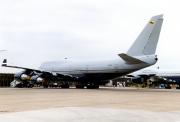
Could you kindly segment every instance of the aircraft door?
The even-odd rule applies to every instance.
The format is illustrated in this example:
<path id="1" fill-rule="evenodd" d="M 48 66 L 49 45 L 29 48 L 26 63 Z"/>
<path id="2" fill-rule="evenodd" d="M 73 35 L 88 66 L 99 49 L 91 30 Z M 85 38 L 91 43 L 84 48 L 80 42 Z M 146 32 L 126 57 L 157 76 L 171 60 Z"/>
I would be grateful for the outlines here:
<path id="1" fill-rule="evenodd" d="M 86 74 L 88 71 L 88 65 L 86 65 Z"/>
<path id="2" fill-rule="evenodd" d="M 46 70 L 53 71 L 53 69 L 54 69 L 52 64 L 49 64 L 46 66 Z"/>
<path id="3" fill-rule="evenodd" d="M 115 64 L 114 67 L 115 72 L 118 72 L 118 64 Z"/>
<path id="4" fill-rule="evenodd" d="M 71 65 L 69 68 L 69 73 L 71 73 L 72 69 Z"/>

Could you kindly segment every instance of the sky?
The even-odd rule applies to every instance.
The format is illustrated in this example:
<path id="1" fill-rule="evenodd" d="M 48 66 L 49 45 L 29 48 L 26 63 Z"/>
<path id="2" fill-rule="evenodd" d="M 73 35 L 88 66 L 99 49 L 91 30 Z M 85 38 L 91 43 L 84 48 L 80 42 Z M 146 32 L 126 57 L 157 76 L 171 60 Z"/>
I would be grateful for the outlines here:
<path id="1" fill-rule="evenodd" d="M 180 61 L 179 48 L 180 36 L 179 32 L 180 26 L 180 17 L 179 13 L 180 9 L 178 0 L 100 0 L 0 0 L 0 50 L 8 50 L 4 52 L 0 52 L 0 62 L 5 58 L 9 61 L 7 64 L 32 68 L 38 68 L 41 63 L 45 61 L 57 59 L 62 59 L 66 58 L 78 60 L 89 60 L 106 59 L 117 58 L 119 53 L 126 53 L 151 17 L 155 15 L 164 14 L 164 20 L 156 52 L 159 58 L 158 62 L 151 67 L 159 67 L 165 69 L 180 69 Z M 0 72 L 7 73 L 13 73 L 20 70 L 15 69 L 0 67 Z"/>

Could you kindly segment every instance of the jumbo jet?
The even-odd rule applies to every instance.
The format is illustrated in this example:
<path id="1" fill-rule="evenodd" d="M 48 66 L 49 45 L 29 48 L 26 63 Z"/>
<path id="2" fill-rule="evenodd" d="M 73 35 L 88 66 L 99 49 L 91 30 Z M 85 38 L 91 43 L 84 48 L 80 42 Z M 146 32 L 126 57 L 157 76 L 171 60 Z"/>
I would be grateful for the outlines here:
<path id="1" fill-rule="evenodd" d="M 45 82 L 43 83 L 46 84 L 51 81 L 55 82 L 62 81 L 60 85 L 62 89 L 63 88 L 69 88 L 69 82 L 78 82 L 76 88 L 99 88 L 99 86 L 103 81 L 116 78 L 144 68 L 152 65 L 156 63 L 158 59 L 155 53 L 163 21 L 163 15 L 158 15 L 152 17 L 148 22 L 145 27 L 132 45 L 126 53 L 122 53 L 118 54 L 116 59 L 82 61 L 65 59 L 63 60 L 57 60 L 45 62 L 40 65 L 39 69 L 25 68 L 26 67 L 14 66 L 8 65 L 6 58 L 3 62 L 2 66 L 7 67 L 24 69 L 23 71 L 15 74 L 14 77 L 15 80 L 22 83 L 27 83 L 32 84 Z"/>
<path id="2" fill-rule="evenodd" d="M 180 70 L 178 69 L 160 69 L 159 67 L 157 68 L 147 68 L 131 73 L 125 76 L 132 77 L 133 81 L 134 79 L 134 82 L 140 83 L 142 80 L 141 81 L 142 77 L 144 79 L 149 79 L 153 82 L 158 82 L 158 80 L 163 81 L 161 82 L 166 82 L 168 79 L 170 83 L 176 84 L 180 85 Z M 162 79 L 164 80 L 159 80 Z"/>

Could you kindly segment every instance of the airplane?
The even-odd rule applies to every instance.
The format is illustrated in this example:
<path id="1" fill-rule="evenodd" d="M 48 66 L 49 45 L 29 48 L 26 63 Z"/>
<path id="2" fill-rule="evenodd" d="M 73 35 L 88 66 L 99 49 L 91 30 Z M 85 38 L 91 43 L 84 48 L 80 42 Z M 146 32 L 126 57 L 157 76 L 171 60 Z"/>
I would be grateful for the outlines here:
<path id="1" fill-rule="evenodd" d="M 7 59 L 4 59 L 2 66 L 7 67 L 25 69 L 21 72 L 19 72 L 14 75 L 14 79 L 19 82 L 23 84 L 32 84 L 45 83 L 44 87 L 48 87 L 48 83 L 51 81 L 55 82 L 60 81 L 61 88 L 69 88 L 69 82 L 78 82 L 75 88 L 84 88 L 84 87 L 92 89 L 98 89 L 100 84 L 107 80 L 116 78 L 144 68 L 152 65 L 156 63 L 158 59 L 155 53 L 163 21 L 163 15 L 158 15 L 152 17 L 148 22 L 145 27 L 134 42 L 126 53 L 117 54 L 119 56 L 115 59 L 86 61 L 87 60 L 81 61 L 66 59 L 60 60 L 56 60 L 45 62 L 40 65 L 39 69 L 35 69 L 16 66 L 8 65 L 7 63 Z"/>
<path id="2" fill-rule="evenodd" d="M 147 68 L 131 73 L 125 76 L 130 77 L 132 77 L 132 80 L 134 80 L 134 82 L 138 82 L 139 84 L 141 82 L 141 78 L 145 79 L 149 79 L 153 82 L 158 82 L 162 83 L 165 82 L 163 83 L 168 82 L 173 84 L 177 84 L 180 85 L 180 70 L 178 69 L 160 69 L 159 67 L 157 68 Z"/>

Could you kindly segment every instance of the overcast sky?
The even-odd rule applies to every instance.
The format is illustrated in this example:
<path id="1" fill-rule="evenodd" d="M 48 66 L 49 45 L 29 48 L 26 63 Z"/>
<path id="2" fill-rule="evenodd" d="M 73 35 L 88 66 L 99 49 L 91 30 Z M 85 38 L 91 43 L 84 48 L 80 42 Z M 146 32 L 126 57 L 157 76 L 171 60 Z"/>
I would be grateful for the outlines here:
<path id="1" fill-rule="evenodd" d="M 151 17 L 160 14 L 164 14 L 164 20 L 156 52 L 158 56 L 159 60 L 153 67 L 167 68 L 172 69 L 180 69 L 180 47 L 179 49 L 180 41 L 180 15 L 179 13 L 180 9 L 178 0 L 104 0 L 0 0 L 0 49 L 4 49 L 8 51 L 0 53 L 0 61 L 2 62 L 4 58 L 7 58 L 9 64 L 34 68 L 38 68 L 42 61 L 67 58 L 78 60 L 87 60 L 106 59 L 117 58 L 119 53 L 126 53 L 129 48 Z M 9 73 L 18 71 L 7 68 L 0 67 L 0 72 L 5 72 Z"/>

